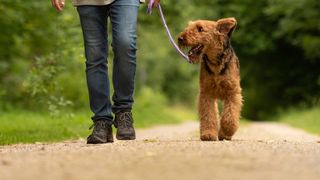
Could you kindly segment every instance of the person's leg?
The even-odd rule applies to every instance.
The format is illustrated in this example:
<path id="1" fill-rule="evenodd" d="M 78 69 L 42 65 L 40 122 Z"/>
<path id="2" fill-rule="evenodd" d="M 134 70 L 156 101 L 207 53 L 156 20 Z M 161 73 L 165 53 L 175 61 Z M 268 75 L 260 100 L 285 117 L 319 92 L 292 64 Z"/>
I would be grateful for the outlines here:
<path id="1" fill-rule="evenodd" d="M 100 120 L 107 120 L 111 125 L 113 120 L 111 109 L 109 81 L 108 77 L 107 56 L 108 49 L 107 42 L 107 19 L 109 11 L 109 6 L 78 6 L 77 9 L 80 17 L 81 25 L 83 32 L 85 49 L 86 63 L 86 72 L 87 84 L 89 93 L 90 107 L 94 115 L 92 118 L 93 121 Z"/>
<path id="2" fill-rule="evenodd" d="M 114 88 L 113 101 L 114 103 L 112 108 L 115 115 L 115 119 L 114 123 L 117 128 L 116 136 L 118 140 L 135 140 L 135 132 L 133 126 L 133 120 L 131 112 L 133 101 L 134 85 L 134 81 L 136 69 L 136 29 L 137 19 L 139 4 L 139 0 L 117 0 L 111 5 L 110 14 L 110 18 L 111 22 L 113 39 L 112 44 L 114 54 L 113 81 Z"/>
<path id="3" fill-rule="evenodd" d="M 139 4 L 139 0 L 116 0 L 111 6 L 110 13 L 110 17 L 112 29 L 112 45 L 114 54 L 113 77 L 114 94 L 112 99 L 114 103 L 112 109 L 115 114 L 121 110 L 126 110 L 130 111 L 133 103 L 134 81 L 136 69 L 136 29 L 137 19 Z"/>
<path id="4" fill-rule="evenodd" d="M 109 6 L 79 6 L 77 8 L 80 18 L 84 39 L 86 62 L 86 72 L 87 84 L 89 93 L 90 107 L 94 115 L 92 119 L 94 122 L 92 134 L 87 137 L 87 144 L 108 143 L 113 142 L 112 126 L 113 120 L 111 109 L 110 95 L 107 65 L 107 54 L 108 50 L 107 45 L 107 19 L 109 11 Z"/>

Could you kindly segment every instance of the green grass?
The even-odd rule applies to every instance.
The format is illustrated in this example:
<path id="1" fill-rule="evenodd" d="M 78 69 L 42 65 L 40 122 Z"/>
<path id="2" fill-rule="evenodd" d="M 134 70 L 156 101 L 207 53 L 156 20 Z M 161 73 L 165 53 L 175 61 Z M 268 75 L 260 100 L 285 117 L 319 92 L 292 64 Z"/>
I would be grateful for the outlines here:
<path id="1" fill-rule="evenodd" d="M 0 145 L 23 143 L 48 142 L 55 142 L 64 140 L 84 138 L 92 131 L 88 129 L 92 123 L 90 119 L 91 115 L 89 111 L 82 111 L 76 112 L 71 116 L 66 114 L 70 113 L 61 113 L 61 117 L 53 117 L 48 114 L 50 113 L 18 110 L 14 112 L 13 111 L 0 113 Z M 169 124 L 180 123 L 189 120 L 196 120 L 197 118 L 196 113 L 181 106 L 168 107 L 164 106 L 160 107 L 160 105 L 156 106 L 142 106 L 143 103 L 139 103 L 133 112 L 135 121 L 135 127 L 140 128 L 145 128 L 160 124 Z M 245 119 L 241 120 L 241 125 L 246 125 L 250 122 Z"/>
<path id="2" fill-rule="evenodd" d="M 294 127 L 301 128 L 311 133 L 317 134 L 320 135 L 320 107 L 313 107 L 315 108 L 307 109 L 299 109 L 301 110 L 294 109 L 290 110 L 283 115 L 279 117 L 278 121 L 286 123 Z"/>
<path id="3" fill-rule="evenodd" d="M 90 119 L 91 114 L 88 112 L 77 112 L 72 116 L 53 117 L 46 113 L 33 112 L 20 110 L 16 112 L 2 112 L 0 115 L 0 145 L 23 143 L 48 142 L 53 142 L 70 139 L 77 139 L 86 137 L 91 131 L 88 129 L 92 123 Z M 159 124 L 178 123 L 190 119 L 194 117 L 193 113 L 190 113 L 184 109 L 177 107 L 165 108 L 154 110 L 152 107 L 139 112 L 134 111 L 135 127 L 140 128 L 148 127 Z"/>
<path id="4" fill-rule="evenodd" d="M 250 125 L 250 123 L 251 121 L 247 119 L 241 118 L 240 121 L 240 126 L 244 127 Z"/>
<path id="5" fill-rule="evenodd" d="M 30 143 L 48 141 L 57 141 L 67 139 L 73 139 L 83 137 L 88 133 L 88 128 L 90 124 L 89 118 L 83 113 L 77 113 L 72 117 L 52 117 L 48 114 L 44 113 L 36 113 L 25 111 L 17 111 L 15 112 L 2 112 L 0 116 L 0 144 L 2 145 L 6 144 L 25 143 Z"/>
<path id="6" fill-rule="evenodd" d="M 63 140 L 84 138 L 92 131 L 88 129 L 93 122 L 89 119 L 92 115 L 88 109 L 84 111 L 73 112 L 73 115 L 70 115 L 70 112 L 60 112 L 60 117 L 53 117 L 47 112 L 34 112 L 23 110 L 0 112 L 0 145 L 23 143 L 48 142 L 54 142 Z M 196 119 L 195 112 L 188 110 L 185 108 L 177 106 L 168 106 L 168 103 L 166 99 L 162 94 L 155 92 L 149 88 L 141 89 L 141 93 L 137 95 L 133 110 L 134 122 L 136 128 L 144 128 L 160 124 L 179 123 L 187 120 Z"/>

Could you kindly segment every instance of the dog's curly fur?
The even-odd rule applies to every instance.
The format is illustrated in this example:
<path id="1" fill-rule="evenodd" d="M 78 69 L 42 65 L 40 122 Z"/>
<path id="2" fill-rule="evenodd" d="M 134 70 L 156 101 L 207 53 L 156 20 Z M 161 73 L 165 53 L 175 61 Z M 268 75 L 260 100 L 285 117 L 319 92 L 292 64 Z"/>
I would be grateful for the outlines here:
<path id="1" fill-rule="evenodd" d="M 230 140 L 238 128 L 242 104 L 242 99 L 240 83 L 239 66 L 239 61 L 231 46 L 230 39 L 233 32 L 236 26 L 237 22 L 235 18 L 226 18 L 216 21 L 199 20 L 190 22 L 186 29 L 181 33 L 178 39 L 179 45 L 182 48 L 192 48 L 188 53 L 189 59 L 194 63 L 200 63 L 200 91 L 198 103 L 198 109 L 200 121 L 200 139 L 204 141 Z M 219 116 L 217 101 L 218 99 L 222 100 L 224 105 L 221 119 Z"/>

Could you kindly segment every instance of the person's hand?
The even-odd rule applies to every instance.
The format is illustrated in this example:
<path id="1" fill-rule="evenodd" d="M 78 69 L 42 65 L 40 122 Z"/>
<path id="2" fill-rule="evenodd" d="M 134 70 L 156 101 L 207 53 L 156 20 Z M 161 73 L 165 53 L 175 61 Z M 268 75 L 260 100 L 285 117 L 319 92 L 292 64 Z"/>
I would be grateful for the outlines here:
<path id="1" fill-rule="evenodd" d="M 157 7 L 160 2 L 160 0 L 154 0 L 154 4 L 153 2 L 152 7 L 153 8 Z M 151 0 L 147 0 L 147 4 L 149 4 Z"/>
<path id="2" fill-rule="evenodd" d="M 157 7 L 160 2 L 160 0 L 154 0 L 154 4 L 153 7 Z"/>
<path id="3" fill-rule="evenodd" d="M 147 7 L 148 5 L 147 12 L 150 16 L 152 12 L 152 10 L 156 7 L 157 7 L 160 2 L 160 0 L 147 0 Z"/>
<path id="4" fill-rule="evenodd" d="M 65 0 L 51 0 L 52 5 L 56 10 L 61 11 L 64 9 L 65 5 Z"/>

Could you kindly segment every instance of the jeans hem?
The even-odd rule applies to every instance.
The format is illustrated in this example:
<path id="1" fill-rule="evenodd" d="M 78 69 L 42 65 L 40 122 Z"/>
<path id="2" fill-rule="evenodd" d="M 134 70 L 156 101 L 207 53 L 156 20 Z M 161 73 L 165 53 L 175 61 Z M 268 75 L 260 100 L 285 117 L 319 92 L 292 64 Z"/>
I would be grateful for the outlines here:
<path id="1" fill-rule="evenodd" d="M 93 123 L 94 122 L 99 121 L 105 121 L 110 125 L 114 124 L 113 123 L 113 119 L 105 118 L 92 118 Z"/>

